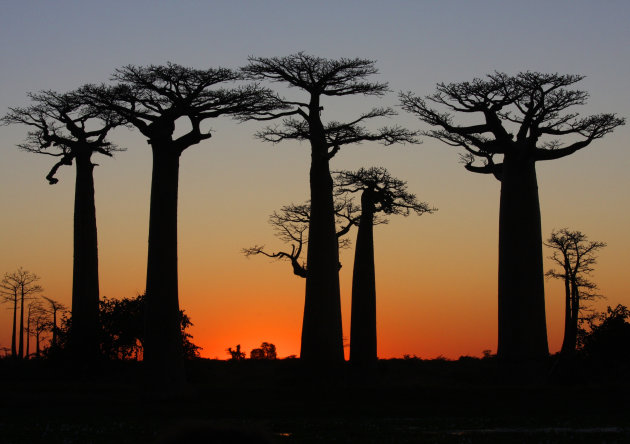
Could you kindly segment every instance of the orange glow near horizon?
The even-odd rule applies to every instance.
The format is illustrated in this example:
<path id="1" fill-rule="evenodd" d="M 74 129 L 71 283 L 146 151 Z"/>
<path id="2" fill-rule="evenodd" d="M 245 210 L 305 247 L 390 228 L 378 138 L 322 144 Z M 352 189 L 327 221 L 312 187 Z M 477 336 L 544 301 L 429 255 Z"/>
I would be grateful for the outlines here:
<path id="1" fill-rule="evenodd" d="M 561 2 L 537 2 L 524 8 L 515 2 L 397 2 L 397 6 L 336 2 L 334 15 L 318 2 L 282 2 L 282 14 L 265 2 L 248 2 L 247 15 L 236 2 L 198 2 L 184 9 L 175 2 L 155 2 L 148 12 L 141 2 L 126 2 L 124 8 L 100 2 L 38 2 L 36 14 L 29 2 L 3 2 L 3 70 L 0 79 L 0 117 L 12 107 L 31 106 L 28 93 L 43 90 L 66 92 L 88 83 L 108 82 L 115 69 L 127 65 L 164 65 L 167 61 L 199 69 L 244 66 L 249 55 L 264 57 L 285 56 L 299 51 L 331 59 L 359 57 L 374 60 L 378 72 L 366 80 L 388 83 L 390 91 L 382 96 L 321 98 L 323 121 L 351 122 L 374 107 L 392 107 L 398 114 L 390 118 L 364 122 L 371 131 L 387 125 L 423 131 L 431 128 L 400 108 L 397 91 L 411 91 L 419 96 L 434 94 L 438 83 L 472 81 L 496 70 L 510 74 L 526 71 L 586 75 L 575 87 L 589 92 L 588 104 L 567 110 L 585 116 L 608 113 L 630 118 L 629 2 L 580 2 L 580 7 L 568 8 Z M 227 348 L 240 344 L 247 354 L 264 341 L 276 344 L 278 356 L 299 355 L 305 281 L 293 275 L 289 264 L 260 257 L 244 258 L 241 249 L 260 244 L 275 252 L 284 247 L 267 222 L 271 213 L 290 203 L 301 204 L 309 199 L 310 144 L 287 141 L 277 144 L 266 143 L 253 136 L 271 122 L 240 122 L 224 117 L 203 122 L 213 137 L 183 151 L 180 161 L 178 216 L 179 303 L 194 324 L 190 331 L 206 358 L 228 359 Z M 422 135 L 422 143 L 386 146 L 367 142 L 342 148 L 329 163 L 332 171 L 384 166 L 392 176 L 407 182 L 409 191 L 438 210 L 435 214 L 396 216 L 375 228 L 378 354 L 381 358 L 481 356 L 485 349 L 496 353 L 499 183 L 493 176 L 467 172 L 459 159 L 464 150 Z M 555 229 L 566 227 L 608 244 L 601 252 L 592 277 L 607 298 L 593 304 L 600 312 L 619 303 L 630 307 L 627 272 L 630 263 L 629 124 L 565 158 L 536 164 L 544 240 Z M 74 167 L 62 166 L 56 174 L 60 182 L 52 186 L 44 179 L 57 159 L 17 149 L 29 132 L 22 124 L 0 127 L 0 276 L 21 266 L 41 276 L 44 295 L 71 306 Z M 145 290 L 152 156 L 146 138 L 137 130 L 117 127 L 107 139 L 127 151 L 93 156 L 101 297 L 114 298 L 134 297 Z M 564 319 L 562 284 L 548 280 L 545 284 L 549 348 L 552 353 L 560 349 Z M 353 245 L 340 253 L 341 308 L 345 343 L 349 342 L 352 269 L 356 231 L 348 233 Z M 12 318 L 8 303 L 0 305 L 0 347 L 10 347 Z M 308 100 L 301 90 L 265 81 L 261 83 L 293 101 Z M 544 247 L 545 271 L 552 267 Z M 287 21 L 287 17 L 310 17 L 301 21 Z M 468 120 L 455 114 L 454 124 Z M 175 133 L 184 131 L 179 121 Z"/>
<path id="2" fill-rule="evenodd" d="M 414 165 L 425 165 L 417 159 L 410 167 L 397 165 L 400 158 L 422 156 L 417 152 L 402 151 L 390 156 L 392 172 L 409 179 L 409 190 L 420 190 L 419 197 L 438 207 L 437 214 L 394 218 L 375 229 L 378 353 L 380 358 L 399 358 L 406 354 L 427 359 L 442 356 L 455 360 L 462 355 L 481 356 L 483 349 L 496 352 L 497 308 L 496 299 L 498 184 L 491 179 L 463 173 L 456 164 L 439 173 L 426 166 L 421 174 L 414 174 Z M 190 169 L 204 163 L 201 159 L 219 157 L 223 153 L 200 149 L 184 156 L 181 188 L 179 252 L 180 307 L 191 317 L 193 341 L 203 348 L 202 357 L 228 359 L 227 348 L 240 344 L 247 354 L 263 341 L 275 343 L 279 356 L 299 355 L 305 280 L 294 276 L 288 263 L 260 257 L 245 258 L 239 250 L 260 242 L 276 250 L 282 246 L 266 222 L 269 213 L 285 203 L 302 201 L 306 191 L 304 170 L 296 171 L 294 181 L 303 185 L 290 191 L 278 184 L 271 193 L 250 196 L 245 188 L 240 198 L 229 198 L 213 190 L 221 190 L 223 177 L 208 177 L 209 185 L 199 187 L 202 172 Z M 50 166 L 40 158 L 34 158 L 37 168 L 29 168 L 25 174 L 12 178 L 23 194 L 21 217 L 7 220 L 7 232 L 29 232 L 29 236 L 6 237 L 3 247 L 12 254 L 3 258 L 3 271 L 23 266 L 41 276 L 46 295 L 70 305 L 72 262 L 72 171 L 65 171 L 64 181 L 53 187 L 41 183 L 41 172 Z M 132 297 L 144 291 L 148 210 L 148 168 L 144 169 L 143 186 L 127 189 L 116 181 L 104 183 L 105 165 L 97 170 L 97 191 L 101 295 L 113 298 Z M 575 227 L 587 233 L 591 239 L 608 241 L 608 247 L 602 250 L 594 278 L 608 299 L 596 303 L 601 311 L 608 305 L 630 305 L 623 278 L 630 244 L 621 224 L 629 218 L 622 206 L 609 206 L 615 217 L 601 219 L 581 211 L 580 190 L 575 190 L 573 206 L 549 184 L 548 170 L 541 168 L 540 180 L 544 235 L 574 219 L 583 221 Z M 548 338 L 551 352 L 559 350 L 563 326 L 562 287 L 558 282 L 546 281 Z M 349 342 L 353 248 L 341 251 L 341 301 L 345 344 Z M 0 346 L 10 346 L 10 310 L 0 311 Z M 262 182 L 265 174 L 252 167 L 242 173 Z M 444 180 L 460 184 L 454 189 L 439 188 Z M 190 197 L 200 189 L 208 190 L 196 201 Z M 283 157 L 281 148 L 273 148 L 270 155 Z M 125 193 L 127 200 L 121 203 L 115 197 Z M 122 164 L 134 175 L 132 166 Z"/>

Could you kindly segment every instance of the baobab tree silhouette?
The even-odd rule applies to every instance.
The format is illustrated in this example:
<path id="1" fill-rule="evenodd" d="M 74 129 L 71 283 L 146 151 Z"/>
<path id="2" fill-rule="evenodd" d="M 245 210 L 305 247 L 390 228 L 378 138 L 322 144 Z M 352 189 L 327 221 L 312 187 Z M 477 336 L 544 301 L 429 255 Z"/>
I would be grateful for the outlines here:
<path id="1" fill-rule="evenodd" d="M 369 82 L 364 79 L 377 73 L 373 60 L 359 59 L 328 59 L 312 56 L 302 52 L 288 56 L 268 58 L 250 57 L 249 64 L 241 70 L 252 79 L 278 82 L 303 90 L 307 99 L 295 101 L 281 98 L 281 102 L 293 110 L 283 113 L 285 117 L 280 126 L 268 127 L 257 134 L 260 139 L 274 143 L 290 140 L 308 141 L 311 147 L 310 186 L 311 215 L 309 223 L 305 304 L 302 328 L 301 357 L 306 362 L 332 368 L 344 360 L 338 269 L 339 255 L 334 216 L 333 185 L 329 167 L 330 161 L 343 146 L 368 141 L 376 141 L 388 145 L 401 142 L 416 142 L 415 133 L 397 126 L 371 131 L 363 125 L 368 121 L 375 118 L 394 116 L 395 112 L 390 108 L 375 108 L 346 123 L 334 121 L 324 123 L 321 116 L 324 110 L 322 98 L 354 95 L 381 96 L 389 90 L 386 83 Z"/>
<path id="2" fill-rule="evenodd" d="M 563 113 L 570 107 L 586 104 L 587 92 L 569 88 L 584 77 L 577 75 L 548 74 L 528 71 L 512 76 L 499 72 L 468 82 L 445 84 L 440 82 L 434 94 L 421 99 L 410 92 L 400 94 L 402 107 L 430 125 L 438 128 L 422 133 L 452 146 L 462 147 L 466 151 L 462 158 L 468 171 L 492 175 L 501 182 L 499 229 L 499 273 L 498 284 L 499 326 L 497 355 L 509 373 L 513 370 L 526 376 L 529 368 L 538 368 L 548 353 L 545 313 L 540 210 L 535 162 L 562 158 L 588 146 L 625 123 L 624 119 L 611 114 L 603 114 L 581 117 L 576 113 Z M 466 118 L 479 114 L 483 124 L 455 125 L 453 113 L 460 113 Z M 555 138 L 566 136 L 570 142 L 564 145 Z M 432 109 L 430 102 L 446 110 Z"/>
<path id="3" fill-rule="evenodd" d="M 184 381 L 183 356 L 178 293 L 177 246 L 177 210 L 180 155 L 188 148 L 210 138 L 212 133 L 202 131 L 201 124 L 208 119 L 224 116 L 246 115 L 273 110 L 281 106 L 270 91 L 253 84 L 229 88 L 220 86 L 242 79 L 242 74 L 226 68 L 193 69 L 172 63 L 166 65 L 136 66 L 130 65 L 117 69 L 111 79 L 117 82 L 115 86 L 89 85 L 81 90 L 92 104 L 105 112 L 113 112 L 142 133 L 151 147 L 153 158 L 150 210 L 146 290 L 146 329 L 144 341 L 144 360 L 150 379 L 159 384 L 179 384 Z M 177 120 L 187 119 L 191 130 L 173 139 Z"/>
<path id="4" fill-rule="evenodd" d="M 391 176 L 384 167 L 373 167 L 368 169 L 362 168 L 356 171 L 341 171 L 334 173 L 337 195 L 360 193 L 361 207 L 355 251 L 352 288 L 350 347 L 350 362 L 357 368 L 369 368 L 377 362 L 376 299 L 373 228 L 376 223 L 386 223 L 386 218 L 374 219 L 379 214 L 408 216 L 412 211 L 418 215 L 436 211 L 424 202 L 419 202 L 413 194 L 409 193 L 405 182 Z"/>
<path id="5" fill-rule="evenodd" d="M 596 294 L 597 285 L 588 278 L 597 260 L 597 252 L 606 246 L 606 243 L 598 241 L 589 241 L 587 236 L 579 231 L 573 231 L 565 228 L 554 230 L 544 244 L 554 251 L 549 258 L 561 267 L 561 271 L 551 269 L 547 271 L 546 276 L 563 280 L 565 289 L 565 321 L 564 334 L 561 352 L 565 355 L 572 355 L 576 352 L 578 330 L 581 313 L 587 309 L 585 303 L 603 295 Z"/>
<path id="6" fill-rule="evenodd" d="M 307 244 L 305 238 L 308 234 L 308 230 L 310 219 L 310 203 L 296 205 L 292 204 L 282 207 L 280 211 L 275 211 L 270 215 L 269 220 L 278 238 L 291 246 L 291 252 L 282 250 L 269 252 L 264 245 L 257 245 L 241 250 L 246 257 L 260 255 L 275 259 L 282 259 L 290 261 L 294 274 L 305 279 L 307 275 L 306 264 L 300 260 L 303 249 Z M 335 209 L 336 232 L 340 249 L 350 246 L 350 240 L 342 237 L 348 233 L 352 226 L 358 224 L 359 216 L 359 208 L 353 204 L 352 200 L 337 198 L 334 203 Z"/>
<path id="7" fill-rule="evenodd" d="M 34 298 L 36 294 L 41 293 L 44 289 L 37 283 L 40 279 L 38 275 L 20 267 L 15 271 L 10 273 L 6 273 L 0 283 L 0 296 L 1 302 L 11 303 L 13 312 L 11 356 L 15 359 L 23 359 L 24 355 L 24 314 L 25 302 Z M 16 323 L 18 304 L 20 307 L 20 322 L 18 327 Z M 17 348 L 16 347 L 16 338 L 19 337 Z"/>
<path id="8" fill-rule="evenodd" d="M 122 124 L 122 119 L 109 111 L 102 112 L 88 105 L 80 92 L 78 90 L 65 93 L 50 91 L 28 94 L 33 104 L 24 108 L 10 108 L 10 112 L 1 121 L 6 124 L 24 124 L 31 128 L 24 143 L 18 145 L 23 151 L 59 157 L 46 177 L 50 184 L 55 184 L 59 181 L 55 176 L 60 166 L 76 164 L 74 211 L 73 270 L 72 305 L 73 323 L 69 339 L 69 349 L 73 358 L 77 360 L 94 360 L 98 355 L 98 314 L 99 292 L 97 226 L 96 219 L 92 154 L 97 153 L 111 157 L 115 151 L 123 151 L 106 140 L 108 133 L 115 127 Z"/>

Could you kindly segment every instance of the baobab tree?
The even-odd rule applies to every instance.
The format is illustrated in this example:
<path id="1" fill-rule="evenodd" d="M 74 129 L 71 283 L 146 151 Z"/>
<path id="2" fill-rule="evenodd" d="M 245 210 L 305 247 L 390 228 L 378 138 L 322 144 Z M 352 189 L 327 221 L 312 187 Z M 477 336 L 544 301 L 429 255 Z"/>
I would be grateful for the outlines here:
<path id="1" fill-rule="evenodd" d="M 358 368 L 367 368 L 377 363 L 376 298 L 373 227 L 377 223 L 384 223 L 387 219 L 374 219 L 378 214 L 407 216 L 413 212 L 419 215 L 436 211 L 425 203 L 417 200 L 415 195 L 408 192 L 406 182 L 392 177 L 386 169 L 380 166 L 367 169 L 362 168 L 356 171 L 341 171 L 335 173 L 336 194 L 349 194 L 360 193 L 361 205 L 361 212 L 355 248 L 352 289 L 350 347 L 350 362 Z"/>
<path id="2" fill-rule="evenodd" d="M 95 205 L 92 155 L 96 153 L 111 157 L 115 151 L 122 151 L 105 139 L 113 128 L 122 123 L 120 118 L 111 112 L 103 112 L 87 105 L 81 94 L 76 91 L 65 93 L 44 91 L 29 96 L 33 104 L 25 108 L 10 108 L 10 113 L 2 118 L 4 124 L 23 124 L 31 128 L 25 142 L 18 147 L 25 151 L 59 158 L 46 177 L 50 185 L 58 183 L 56 175 L 60 166 L 76 164 L 74 208 L 73 270 L 72 305 L 73 322 L 69 339 L 70 354 L 77 360 L 93 360 L 98 354 L 98 314 L 99 292 L 97 227 Z"/>
<path id="3" fill-rule="evenodd" d="M 304 278 L 308 277 L 306 265 L 300 258 L 304 247 L 307 243 L 308 230 L 310 219 L 310 203 L 296 205 L 292 204 L 282 207 L 279 212 L 274 211 L 269 218 L 269 222 L 272 226 L 278 238 L 291 246 L 291 252 L 280 250 L 276 252 L 265 250 L 265 245 L 257 245 L 241 250 L 246 257 L 260 255 L 275 259 L 282 259 L 290 261 L 294 275 Z M 352 226 L 358 224 L 359 214 L 359 209 L 350 199 L 340 198 L 334 201 L 335 209 L 336 233 L 341 249 L 350 245 L 349 239 L 342 237 L 348 233 Z"/>
<path id="4" fill-rule="evenodd" d="M 267 142 L 278 143 L 284 141 L 309 141 L 311 160 L 309 178 L 311 208 L 308 235 L 307 268 L 304 315 L 302 327 L 301 358 L 311 363 L 330 364 L 340 363 L 344 360 L 338 267 L 339 261 L 339 251 L 335 227 L 332 178 L 330 172 L 329 163 L 343 146 L 368 141 L 380 142 L 386 145 L 402 142 L 416 143 L 415 133 L 397 126 L 383 127 L 377 130 L 369 130 L 364 124 L 372 119 L 392 116 L 396 113 L 390 108 L 375 108 L 347 122 L 331 121 L 325 124 L 322 118 L 324 97 L 336 97 L 357 95 L 368 96 L 382 96 L 389 90 L 386 83 L 370 82 L 364 79 L 378 73 L 372 60 L 356 58 L 326 59 L 305 54 L 301 52 L 289 56 L 268 58 L 250 57 L 248 65 L 243 68 L 243 72 L 253 79 L 277 82 L 300 89 L 305 96 L 302 100 L 281 99 L 282 103 L 292 109 L 279 114 L 285 116 L 280 126 L 268 127 L 257 133 L 257 137 Z M 258 119 L 272 119 L 280 115 L 268 116 L 258 116 Z"/>
<path id="5" fill-rule="evenodd" d="M 43 299 L 46 301 L 44 310 L 48 313 L 51 318 L 50 323 L 50 330 L 52 335 L 51 340 L 51 348 L 55 349 L 59 346 L 58 339 L 59 327 L 57 322 L 62 316 L 66 314 L 68 310 L 65 305 L 49 297 L 43 296 Z M 99 322 L 97 325 L 99 328 L 102 324 Z M 100 327 L 97 331 L 97 333 L 100 333 Z M 101 305 L 99 300 L 99 306 Z M 73 325 L 74 323 L 74 317 L 73 319 Z"/>
<path id="6" fill-rule="evenodd" d="M 19 286 L 14 281 L 9 273 L 5 273 L 4 277 L 0 283 L 0 289 L 1 301 L 4 303 L 8 303 L 12 304 L 12 310 L 13 314 L 12 318 L 11 343 L 11 357 L 15 359 L 18 356 L 17 351 L 17 339 L 16 335 L 17 329 L 17 309 L 19 302 Z"/>
<path id="7" fill-rule="evenodd" d="M 3 302 L 7 302 L 13 305 L 12 337 L 11 356 L 18 359 L 23 359 L 24 355 L 24 321 L 25 301 L 32 299 L 39 293 L 43 291 L 42 287 L 36 283 L 40 278 L 35 274 L 20 267 L 19 269 L 14 272 L 5 274 L 0 284 L 0 294 Z M 17 347 L 16 348 L 17 316 L 17 307 L 19 303 L 20 309 L 19 338 Z"/>
<path id="8" fill-rule="evenodd" d="M 117 84 L 113 86 L 86 86 L 81 93 L 100 110 L 117 114 L 124 122 L 133 126 L 145 136 L 152 150 L 153 164 L 151 188 L 146 293 L 146 329 L 144 347 L 144 361 L 154 382 L 178 384 L 183 381 L 183 356 L 178 293 L 177 249 L 177 206 L 180 156 L 188 148 L 210 138 L 212 132 L 201 129 L 202 122 L 221 116 L 246 115 L 275 109 L 278 105 L 270 91 L 255 85 L 226 88 L 220 86 L 240 79 L 242 74 L 225 68 L 195 69 L 169 63 L 164 66 L 126 66 L 116 70 L 112 78 Z M 180 119 L 187 121 L 190 127 L 186 133 L 174 138 L 176 123 Z"/>
<path id="9" fill-rule="evenodd" d="M 423 133 L 449 145 L 461 147 L 466 151 L 462 158 L 466 169 L 472 172 L 492 175 L 501 182 L 499 221 L 498 334 L 498 358 L 511 368 L 526 368 L 519 365 L 528 362 L 535 366 L 548 355 L 544 298 L 544 277 L 542 259 L 542 239 L 536 168 L 536 162 L 562 158 L 583 149 L 625 123 L 624 119 L 611 114 L 601 114 L 583 117 L 574 112 L 565 112 L 571 107 L 585 104 L 588 96 L 587 92 L 569 88 L 584 77 L 577 75 L 548 74 L 528 71 L 512 76 L 499 72 L 468 82 L 445 84 L 440 82 L 434 94 L 421 99 L 411 93 L 400 93 L 402 107 L 426 123 L 436 128 Z M 455 124 L 453 113 L 458 113 L 469 122 L 479 115 L 481 123 Z M 564 145 L 558 138 L 567 137 L 568 142 Z"/>
<path id="10" fill-rule="evenodd" d="M 547 271 L 546 276 L 563 280 L 565 289 L 565 321 L 564 334 L 561 352 L 567 356 L 576 353 L 578 329 L 581 314 L 585 309 L 585 303 L 601 296 L 596 293 L 597 285 L 588 278 L 597 260 L 597 252 L 607 245 L 603 242 L 595 241 L 589 241 L 586 235 L 579 231 L 572 231 L 566 228 L 552 231 L 551 235 L 547 240 L 544 245 L 554 250 L 549 258 L 562 268 L 560 272 L 554 269 Z"/>
<path id="11" fill-rule="evenodd" d="M 48 321 L 48 312 L 44 307 L 41 300 L 35 300 L 28 304 L 27 323 L 26 332 L 27 336 L 26 349 L 26 359 L 30 359 L 30 340 L 31 336 L 34 336 L 36 341 L 35 348 L 35 357 L 39 358 L 41 350 L 40 345 L 41 335 L 49 329 L 50 324 Z"/>
<path id="12" fill-rule="evenodd" d="M 40 302 L 39 300 L 29 304 L 28 317 L 29 320 L 27 329 L 30 335 L 34 336 L 35 340 L 35 357 L 38 358 L 41 356 L 41 343 L 43 334 L 50 330 L 51 325 L 49 312 L 44 307 L 41 300 Z M 29 349 L 27 345 L 27 354 Z"/>

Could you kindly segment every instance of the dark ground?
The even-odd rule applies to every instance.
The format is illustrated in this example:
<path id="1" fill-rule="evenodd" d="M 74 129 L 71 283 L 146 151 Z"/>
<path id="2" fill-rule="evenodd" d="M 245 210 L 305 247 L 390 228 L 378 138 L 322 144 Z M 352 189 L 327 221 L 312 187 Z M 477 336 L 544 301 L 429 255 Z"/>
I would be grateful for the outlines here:
<path id="1" fill-rule="evenodd" d="M 563 372 L 544 382 L 517 385 L 499 381 L 494 359 L 467 359 L 457 361 L 387 360 L 382 362 L 371 379 L 360 378 L 347 367 L 332 383 L 310 377 L 302 371 L 299 360 L 229 362 L 202 360 L 190 361 L 187 368 L 189 383 L 184 392 L 177 395 L 159 395 L 144 388 L 140 364 L 133 362 L 109 362 L 99 365 L 93 378 L 81 377 L 81 370 L 47 361 L 12 362 L 8 359 L 0 360 L 1 395 L 0 400 L 0 443 L 155 443 L 159 442 L 222 443 L 260 442 L 289 443 L 630 443 L 630 380 L 627 368 L 605 369 L 580 366 L 579 371 Z M 261 441 L 246 441 L 237 437 L 239 433 L 267 437 Z"/>

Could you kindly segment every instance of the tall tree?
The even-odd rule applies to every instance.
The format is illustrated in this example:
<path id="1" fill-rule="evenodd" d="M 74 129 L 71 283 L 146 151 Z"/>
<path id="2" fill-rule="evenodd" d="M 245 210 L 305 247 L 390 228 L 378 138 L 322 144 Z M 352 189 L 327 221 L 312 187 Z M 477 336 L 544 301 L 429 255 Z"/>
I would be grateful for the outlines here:
<path id="1" fill-rule="evenodd" d="M 240 79 L 241 74 L 225 68 L 199 70 L 169 63 L 164 66 L 126 66 L 116 70 L 113 79 L 118 84 L 114 86 L 88 86 L 81 91 L 88 100 L 102 110 L 114 112 L 127 123 L 136 127 L 147 139 L 153 154 L 146 289 L 146 324 L 144 359 L 150 377 L 157 383 L 180 383 L 184 380 L 182 343 L 179 312 L 177 257 L 177 205 L 180 155 L 188 148 L 210 138 L 212 133 L 201 129 L 201 122 L 224 115 L 241 115 L 272 110 L 278 105 L 270 91 L 254 85 L 223 89 L 220 85 Z M 174 137 L 177 119 L 186 119 L 191 128 L 179 137 Z"/>
<path id="2" fill-rule="evenodd" d="M 109 156 L 119 149 L 105 139 L 110 130 L 121 123 L 120 119 L 111 112 L 101 112 L 86 104 L 82 95 L 75 91 L 63 94 L 51 91 L 44 91 L 37 94 L 29 94 L 32 105 L 25 108 L 10 108 L 11 112 L 1 119 L 6 124 L 17 123 L 26 125 L 31 128 L 25 142 L 18 147 L 28 152 L 48 155 L 60 158 L 54 165 L 46 177 L 50 184 L 55 184 L 59 181 L 55 176 L 61 166 L 75 163 L 76 169 L 74 209 L 74 243 L 72 301 L 73 323 L 70 335 L 70 349 L 73 357 L 78 360 L 95 359 L 98 353 L 98 314 L 99 292 L 97 228 L 96 220 L 92 154 L 97 153 Z"/>
<path id="3" fill-rule="evenodd" d="M 254 255 L 263 255 L 275 259 L 282 259 L 290 261 L 294 274 L 305 279 L 307 275 L 306 264 L 300 258 L 304 247 L 307 243 L 305 239 L 308 234 L 308 228 L 310 220 L 310 203 L 300 204 L 301 205 L 292 204 L 282 207 L 279 212 L 274 211 L 269 218 L 269 222 L 272 226 L 278 238 L 291 246 L 291 252 L 280 250 L 276 252 L 269 252 L 264 245 L 257 245 L 241 250 L 246 257 Z M 342 237 L 349 232 L 350 228 L 358 223 L 359 209 L 350 199 L 336 199 L 334 203 L 335 207 L 336 233 L 339 240 L 340 249 L 349 245 L 349 240 Z"/>
<path id="4" fill-rule="evenodd" d="M 17 356 L 17 339 L 16 335 L 17 329 L 17 309 L 19 302 L 19 287 L 11 277 L 11 273 L 6 273 L 0 283 L 0 289 L 1 301 L 4 303 L 8 303 L 12 304 L 12 310 L 13 314 L 12 318 L 11 343 L 11 357 L 15 359 Z"/>
<path id="5" fill-rule="evenodd" d="M 401 93 L 402 107 L 430 125 L 438 128 L 423 133 L 450 145 L 464 148 L 463 160 L 468 171 L 492 175 L 501 182 L 499 221 L 498 334 L 498 358 L 510 368 L 526 368 L 519 363 L 529 362 L 534 366 L 548 355 L 545 313 L 540 212 L 535 162 L 562 158 L 588 146 L 624 123 L 624 119 L 606 113 L 581 118 L 577 113 L 564 111 L 574 106 L 586 104 L 588 93 L 569 88 L 581 80 L 583 76 L 522 72 L 513 76 L 502 73 L 496 73 L 465 83 L 437 84 L 437 92 L 424 98 L 417 97 L 410 93 Z M 469 122 L 478 115 L 482 122 L 459 125 L 455 123 L 453 113 L 458 113 Z M 568 143 L 562 144 L 557 138 L 566 136 Z M 431 103 L 442 109 L 433 109 Z"/>
<path id="6" fill-rule="evenodd" d="M 2 295 L 3 301 L 13 303 L 12 344 L 11 354 L 13 358 L 23 359 L 24 355 L 24 314 L 25 302 L 33 298 L 37 294 L 43 291 L 42 287 L 36 283 L 40 278 L 35 274 L 20 267 L 19 269 L 14 272 L 5 274 L 0 284 L 0 295 Z M 18 303 L 20 307 L 20 317 L 19 330 L 17 330 L 16 320 Z M 16 330 L 19 336 L 18 345 L 16 351 Z"/>
<path id="7" fill-rule="evenodd" d="M 25 359 L 29 359 L 30 355 L 30 340 L 32 333 L 31 325 L 31 321 L 34 316 L 34 305 L 37 302 L 32 302 L 28 304 L 27 316 L 27 320 L 25 330 L 26 336 L 26 340 Z"/>
<path id="8" fill-rule="evenodd" d="M 601 295 L 596 294 L 597 285 L 588 278 L 597 260 L 597 252 L 607 245 L 603 242 L 595 241 L 589 241 L 586 235 L 579 231 L 572 231 L 565 228 L 553 230 L 545 245 L 554 250 L 550 258 L 561 267 L 561 271 L 551 269 L 545 274 L 550 277 L 563 280 L 565 289 L 565 324 L 563 341 L 561 352 L 566 355 L 570 355 L 576 352 L 578 329 L 581 313 L 586 308 L 584 303 Z"/>
<path id="9" fill-rule="evenodd" d="M 361 205 L 361 213 L 355 249 L 352 290 L 350 347 L 350 362 L 359 368 L 366 368 L 375 364 L 377 359 L 376 298 L 373 227 L 378 222 L 375 218 L 378 214 L 407 216 L 412 212 L 419 215 L 436 211 L 426 203 L 418 201 L 414 195 L 408 192 L 406 182 L 392 177 L 386 169 L 380 166 L 367 169 L 362 168 L 356 171 L 341 171 L 334 174 L 338 194 L 350 193 L 348 194 L 360 193 Z M 380 223 L 387 222 L 381 218 Z"/>
<path id="10" fill-rule="evenodd" d="M 367 128 L 365 123 L 375 118 L 390 117 L 396 113 L 390 108 L 375 108 L 346 123 L 335 121 L 324 123 L 321 116 L 324 109 L 322 98 L 358 95 L 369 96 L 381 96 L 389 90 L 386 83 L 369 82 L 364 79 L 378 73 L 372 60 L 356 58 L 326 59 L 305 54 L 301 52 L 290 56 L 269 58 L 249 57 L 249 64 L 242 70 L 253 79 L 279 82 L 300 89 L 305 95 L 304 99 L 295 101 L 286 99 L 280 101 L 293 109 L 280 114 L 286 116 L 280 126 L 268 127 L 257 134 L 260 139 L 274 143 L 290 140 L 308 141 L 311 149 L 310 182 L 311 217 L 309 222 L 305 303 L 302 331 L 301 358 L 311 363 L 330 364 L 340 363 L 344 360 L 338 268 L 339 260 L 338 244 L 335 229 L 333 195 L 333 181 L 330 173 L 329 162 L 343 146 L 368 141 L 376 141 L 388 145 L 400 142 L 416 142 L 415 133 L 397 126 L 380 128 L 374 131 Z M 258 119 L 279 117 L 275 115 Z"/>

